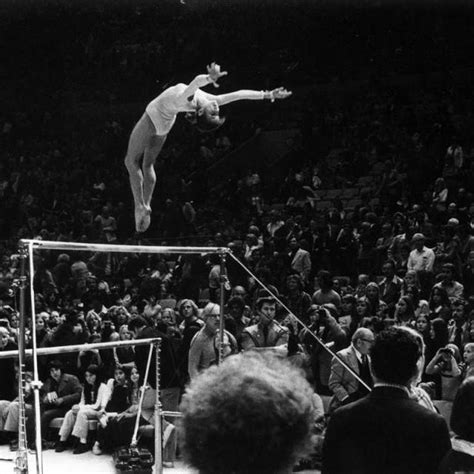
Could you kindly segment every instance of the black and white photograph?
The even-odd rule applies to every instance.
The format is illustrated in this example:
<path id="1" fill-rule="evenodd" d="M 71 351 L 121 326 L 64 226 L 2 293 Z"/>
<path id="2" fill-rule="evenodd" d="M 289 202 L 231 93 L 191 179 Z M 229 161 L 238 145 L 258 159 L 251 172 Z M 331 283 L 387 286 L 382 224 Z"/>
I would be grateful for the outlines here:
<path id="1" fill-rule="evenodd" d="M 474 2 L 459 0 L 0 0 L 0 474 L 23 474 L 474 474 Z"/>

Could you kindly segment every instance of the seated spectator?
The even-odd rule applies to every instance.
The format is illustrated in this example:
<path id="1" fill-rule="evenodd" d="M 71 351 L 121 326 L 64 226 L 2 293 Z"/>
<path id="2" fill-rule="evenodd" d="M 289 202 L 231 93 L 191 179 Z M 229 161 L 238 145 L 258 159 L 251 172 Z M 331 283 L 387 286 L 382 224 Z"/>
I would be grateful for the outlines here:
<path id="1" fill-rule="evenodd" d="M 60 324 L 51 336 L 51 346 L 62 346 L 84 344 L 88 339 L 88 334 L 85 328 L 85 323 L 79 317 L 79 313 L 77 309 L 71 309 L 65 312 L 65 321 Z M 57 358 L 61 363 L 65 373 L 70 374 L 77 374 L 77 353 L 66 353 L 57 356 Z"/>
<path id="2" fill-rule="evenodd" d="M 317 415 L 314 402 L 314 392 L 301 374 L 285 361 L 253 352 L 227 358 L 221 365 L 211 368 L 193 380 L 184 397 L 180 408 L 183 413 L 182 432 L 184 458 L 189 465 L 203 474 L 231 472 L 235 474 L 257 474 L 291 473 L 296 461 L 310 451 L 312 446 L 311 436 Z M 229 417 L 238 421 L 229 424 Z"/>
<path id="3" fill-rule="evenodd" d="M 381 303 L 379 286 L 374 282 L 368 282 L 366 289 L 366 297 L 370 304 L 370 312 L 371 316 L 376 316 L 379 309 Z"/>
<path id="4" fill-rule="evenodd" d="M 453 403 L 450 422 L 451 428 L 455 435 L 451 442 L 451 449 L 444 458 L 439 470 L 440 474 L 455 474 L 461 472 L 466 473 L 470 473 L 474 471 L 474 378 L 470 377 L 465 380 L 459 388 Z"/>
<path id="5" fill-rule="evenodd" d="M 15 379 L 16 381 L 14 362 L 13 357 L 8 359 L 0 359 L 0 378 L 1 382 L 0 387 L 0 400 L 5 400 L 10 401 L 14 399 L 16 395 L 15 390 Z M 4 326 L 0 326 L 0 351 L 18 350 L 17 344 L 11 340 L 9 330 Z"/>
<path id="6" fill-rule="evenodd" d="M 162 309 L 160 305 L 157 300 L 157 297 L 154 295 L 150 295 L 149 298 L 144 300 L 145 302 L 145 306 L 143 310 L 143 316 L 151 320 L 152 321 L 156 321 L 161 313 Z"/>
<path id="7" fill-rule="evenodd" d="M 87 346 L 82 350 L 77 353 L 77 367 L 79 376 L 81 380 L 85 380 L 83 377 L 88 366 L 93 365 L 100 367 L 102 366 L 102 361 L 100 353 L 98 349 L 87 348 Z M 101 338 L 100 334 L 95 334 L 90 336 L 89 343 L 101 343 Z"/>
<path id="8" fill-rule="evenodd" d="M 396 321 L 396 324 L 404 326 L 413 326 L 415 322 L 415 314 L 413 302 L 411 298 L 407 296 L 402 296 L 397 303 L 394 316 Z"/>
<path id="9" fill-rule="evenodd" d="M 446 204 L 448 196 L 448 189 L 445 182 L 444 178 L 440 177 L 435 180 L 434 189 L 432 195 L 432 206 L 438 215 L 446 213 Z"/>
<path id="10" fill-rule="evenodd" d="M 462 341 L 463 345 L 469 342 L 474 342 L 474 310 L 471 310 L 469 314 L 468 318 L 463 328 Z"/>
<path id="11" fill-rule="evenodd" d="M 408 294 L 412 288 L 416 288 L 416 290 L 420 291 L 420 284 L 418 276 L 418 273 L 414 270 L 407 270 L 403 278 L 403 281 L 401 291 L 401 295 L 404 296 Z"/>
<path id="12" fill-rule="evenodd" d="M 11 451 L 15 451 L 18 450 L 18 438 L 17 436 L 19 428 L 19 416 L 20 412 L 19 407 L 18 396 L 13 401 L 5 400 L 0 400 L 0 435 L 2 440 L 9 441 Z M 23 394 L 25 406 L 25 410 L 33 410 L 34 394 L 31 385 L 33 378 L 32 372 L 24 372 L 24 378 L 25 382 L 24 387 Z M 18 382 L 16 381 L 15 385 L 18 389 Z"/>
<path id="13" fill-rule="evenodd" d="M 312 265 L 310 253 L 306 250 L 300 247 L 301 242 L 298 242 L 298 239 L 296 237 L 292 237 L 289 241 L 289 258 L 291 270 L 299 275 L 304 285 L 308 283 Z"/>
<path id="14" fill-rule="evenodd" d="M 429 302 L 426 300 L 419 300 L 418 303 L 417 307 L 415 310 L 415 316 L 417 317 L 421 315 L 423 315 L 429 318 L 430 310 L 429 306 Z"/>
<path id="15" fill-rule="evenodd" d="M 131 369 L 125 366 L 117 366 L 114 374 L 114 378 L 109 379 L 107 383 L 107 390 L 109 397 L 107 404 L 103 410 L 99 414 L 98 418 L 101 425 L 104 429 L 108 422 L 108 419 L 115 416 L 124 411 L 130 406 L 130 377 Z"/>
<path id="16" fill-rule="evenodd" d="M 115 416 L 110 417 L 105 427 L 101 424 L 98 429 L 97 440 L 94 444 L 93 449 L 93 453 L 97 455 L 102 454 L 103 450 L 111 451 L 125 445 L 129 445 L 131 441 L 137 419 L 140 399 L 143 391 L 145 392 L 141 409 L 141 413 L 139 422 L 140 426 L 147 425 L 154 426 L 155 420 L 154 412 L 156 393 L 148 384 L 140 385 L 141 378 L 137 368 L 132 368 L 130 378 L 131 382 L 130 389 L 130 404 L 127 409 Z M 163 446 L 166 448 L 169 441 L 175 446 L 175 439 L 170 436 L 174 433 L 175 426 L 164 420 Z M 175 455 L 173 448 L 170 454 L 165 448 L 165 462 L 172 462 Z"/>
<path id="17" fill-rule="evenodd" d="M 422 336 L 425 346 L 427 345 L 430 338 L 430 336 L 431 324 L 429 319 L 426 315 L 422 313 L 415 319 L 415 323 L 414 327 L 418 333 Z"/>
<path id="18" fill-rule="evenodd" d="M 365 274 L 359 274 L 357 278 L 357 284 L 354 295 L 358 298 L 367 296 L 366 295 L 366 289 L 367 285 L 370 281 L 369 275 Z"/>
<path id="19" fill-rule="evenodd" d="M 464 290 L 464 288 L 462 284 L 454 280 L 455 268 L 452 263 L 445 263 L 442 268 L 442 280 L 435 284 L 433 288 L 441 288 L 446 291 L 448 298 L 462 298 Z"/>
<path id="20" fill-rule="evenodd" d="M 317 276 L 317 280 L 320 288 L 313 293 L 312 299 L 313 303 L 318 305 L 322 305 L 326 303 L 333 303 L 339 310 L 341 303 L 341 298 L 339 294 L 333 290 L 333 277 L 329 272 L 324 270 L 320 270 Z"/>
<path id="21" fill-rule="evenodd" d="M 176 322 L 176 317 L 175 310 L 171 308 L 165 308 L 162 313 L 161 320 L 157 325 L 157 328 L 162 332 L 168 335 L 173 343 L 174 347 L 178 349 L 181 339 L 181 333 L 178 328 Z"/>
<path id="22" fill-rule="evenodd" d="M 372 378 L 369 367 L 370 361 L 369 353 L 374 341 L 374 335 L 371 330 L 364 328 L 358 328 L 352 336 L 352 341 L 350 346 L 337 352 L 337 356 L 344 362 L 371 388 L 373 384 Z M 340 406 L 350 403 L 363 397 L 370 392 L 334 357 L 331 364 L 331 374 L 329 378 L 329 387 L 333 394 L 330 404 L 330 410 L 331 412 Z"/>
<path id="23" fill-rule="evenodd" d="M 292 274 L 287 276 L 286 281 L 286 290 L 284 293 L 284 302 L 293 314 L 306 324 L 309 322 L 306 318 L 308 310 L 311 305 L 311 296 L 303 290 L 304 287 L 302 278 L 297 274 Z"/>
<path id="24" fill-rule="evenodd" d="M 340 325 L 349 336 L 351 338 L 353 331 L 351 333 L 352 322 L 355 318 L 355 314 L 356 298 L 351 294 L 347 294 L 342 296 L 341 303 L 341 310 L 338 322 Z"/>
<path id="25" fill-rule="evenodd" d="M 380 298 L 387 303 L 389 316 L 392 318 L 395 310 L 395 305 L 398 301 L 401 294 L 403 282 L 396 274 L 396 269 L 395 262 L 391 260 L 386 260 L 382 267 L 382 272 L 384 276 L 379 285 L 380 293 Z"/>
<path id="26" fill-rule="evenodd" d="M 370 302 L 366 296 L 362 296 L 357 298 L 356 302 L 355 313 L 355 317 L 352 322 L 352 326 L 351 330 L 353 332 L 364 324 L 365 320 L 368 320 L 372 318 L 371 306 Z"/>
<path id="27" fill-rule="evenodd" d="M 48 365 L 49 371 L 49 375 L 41 389 L 41 431 L 43 439 L 47 438 L 48 431 L 51 420 L 58 417 L 63 417 L 72 407 L 80 401 L 82 391 L 82 387 L 77 377 L 73 375 L 63 372 L 63 366 L 61 362 L 57 360 L 53 360 Z M 28 442 L 34 445 L 35 435 L 35 417 L 32 409 L 26 409 L 26 414 L 27 418 L 26 427 Z"/>
<path id="28" fill-rule="evenodd" d="M 245 306 L 245 302 L 243 298 L 239 296 L 233 296 L 228 300 L 227 305 L 228 314 L 225 320 L 225 328 L 235 337 L 240 349 L 241 345 L 242 332 L 249 324 L 251 319 L 244 315 Z"/>
<path id="29" fill-rule="evenodd" d="M 474 250 L 470 250 L 468 254 L 467 262 L 463 265 L 462 276 L 462 281 L 464 285 L 465 291 L 466 296 L 474 294 Z"/>
<path id="30" fill-rule="evenodd" d="M 90 419 L 97 420 L 101 411 L 105 409 L 109 398 L 107 387 L 99 378 L 99 369 L 97 365 L 89 365 L 85 372 L 85 380 L 79 404 L 73 406 L 65 415 L 59 431 L 59 440 L 56 445 L 55 452 L 64 452 L 67 448 L 66 442 L 71 434 L 79 439 L 79 443 L 74 449 L 73 454 L 82 454 L 89 450 L 87 443 Z"/>
<path id="31" fill-rule="evenodd" d="M 441 461 L 450 448 L 449 432 L 444 419 L 439 415 L 426 409 L 411 398 L 410 389 L 412 382 L 418 380 L 424 361 L 422 349 L 416 337 L 404 328 L 393 327 L 381 332 L 376 338 L 371 351 L 371 368 L 374 379 L 374 390 L 367 396 L 335 411 L 329 421 L 323 447 L 323 474 L 341 474 L 361 472 L 392 474 L 404 472 L 431 474 L 436 472 Z"/>
<path id="32" fill-rule="evenodd" d="M 450 343 L 454 343 L 458 348 L 461 348 L 463 343 L 463 334 L 468 318 L 466 312 L 467 302 L 460 298 L 452 299 L 452 311 L 451 318 L 448 322 L 449 340 Z"/>
<path id="33" fill-rule="evenodd" d="M 474 342 L 470 342 L 465 344 L 464 348 L 463 353 L 464 364 L 462 368 L 462 375 L 464 379 L 470 377 L 474 377 Z"/>
<path id="34" fill-rule="evenodd" d="M 134 365 L 135 357 L 135 348 L 132 346 L 116 347 L 113 349 L 116 368 L 118 366 L 125 366 L 130 368 Z M 127 324 L 122 324 L 119 329 L 119 341 L 130 341 L 132 338 L 132 334 L 129 329 Z"/>
<path id="35" fill-rule="evenodd" d="M 451 304 L 446 291 L 443 287 L 433 287 L 430 295 L 429 302 L 429 306 L 431 311 L 430 316 L 431 319 L 438 318 L 438 317 L 443 319 L 447 322 L 449 321 L 451 314 Z"/>

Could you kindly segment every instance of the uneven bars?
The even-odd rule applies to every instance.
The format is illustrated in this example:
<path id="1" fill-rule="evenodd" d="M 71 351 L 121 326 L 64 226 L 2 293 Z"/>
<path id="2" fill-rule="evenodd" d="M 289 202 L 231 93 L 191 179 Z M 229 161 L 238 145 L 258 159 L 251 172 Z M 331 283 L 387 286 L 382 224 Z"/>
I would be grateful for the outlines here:
<path id="1" fill-rule="evenodd" d="M 38 240 L 30 239 L 21 239 L 19 244 L 30 245 L 37 249 L 45 249 L 67 251 L 109 252 L 126 253 L 159 253 L 182 254 L 187 254 L 230 253 L 230 249 L 226 247 L 186 247 L 150 246 L 110 244 L 86 243 Z"/>
<path id="2" fill-rule="evenodd" d="M 87 344 L 89 343 L 66 346 L 60 346 L 44 348 L 38 348 L 36 352 L 38 356 L 54 354 L 60 354 L 74 352 L 85 351 L 93 349 L 107 349 L 119 347 L 124 347 L 140 345 L 145 345 L 157 343 L 161 341 L 161 338 L 149 338 L 147 339 L 143 339 L 127 341 L 93 343 Z M 18 349 L 8 351 L 0 351 L 0 360 L 8 358 L 17 357 L 19 353 Z M 25 350 L 25 355 L 32 355 L 33 353 L 32 349 Z"/>

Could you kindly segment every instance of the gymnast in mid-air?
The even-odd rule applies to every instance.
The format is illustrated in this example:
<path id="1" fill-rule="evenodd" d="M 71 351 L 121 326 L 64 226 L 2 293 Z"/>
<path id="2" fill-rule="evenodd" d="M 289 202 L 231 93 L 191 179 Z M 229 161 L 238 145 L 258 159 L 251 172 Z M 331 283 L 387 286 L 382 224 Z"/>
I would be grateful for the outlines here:
<path id="1" fill-rule="evenodd" d="M 137 232 L 144 232 L 149 228 L 151 217 L 151 202 L 156 180 L 154 164 L 166 140 L 167 136 L 174 124 L 178 113 L 183 112 L 187 113 L 186 117 L 196 126 L 199 131 L 206 132 L 212 131 L 218 128 L 224 123 L 225 119 L 219 115 L 220 106 L 239 100 L 269 100 L 284 99 L 290 96 L 291 92 L 282 87 L 269 91 L 241 90 L 225 94 L 215 95 L 204 92 L 201 88 L 212 83 L 216 88 L 218 79 L 226 75 L 227 71 L 221 71 L 219 64 L 213 63 L 207 67 L 207 73 L 196 76 L 192 82 L 187 84 L 180 83 L 165 90 L 157 97 L 148 104 L 144 113 L 135 126 L 130 136 L 125 162 L 128 171 L 135 207 L 135 223 Z"/>

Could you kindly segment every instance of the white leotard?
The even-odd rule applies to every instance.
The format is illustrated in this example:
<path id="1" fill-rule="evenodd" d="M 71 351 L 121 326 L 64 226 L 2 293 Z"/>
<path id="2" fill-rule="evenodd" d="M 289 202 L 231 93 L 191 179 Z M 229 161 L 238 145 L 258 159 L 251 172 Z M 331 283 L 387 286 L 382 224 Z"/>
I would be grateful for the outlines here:
<path id="1" fill-rule="evenodd" d="M 202 91 L 198 88 L 204 86 L 210 83 L 207 75 L 199 75 L 188 85 L 181 83 L 167 89 L 147 105 L 146 112 L 154 125 L 156 130 L 156 134 L 162 136 L 168 134 L 176 121 L 177 114 L 181 112 L 193 112 L 197 110 L 199 103 L 207 102 L 215 99 L 220 106 L 237 100 L 261 100 L 265 97 L 263 91 L 242 90 L 226 94 L 216 96 Z"/>
<path id="2" fill-rule="evenodd" d="M 146 108 L 146 112 L 152 121 L 155 127 L 157 135 L 167 135 L 173 126 L 179 112 L 188 112 L 195 111 L 197 107 L 197 97 L 201 91 L 199 89 L 194 92 L 194 96 L 190 102 L 183 94 L 188 85 L 181 83 L 167 89 L 161 94 L 149 103 Z"/>

